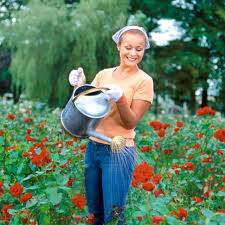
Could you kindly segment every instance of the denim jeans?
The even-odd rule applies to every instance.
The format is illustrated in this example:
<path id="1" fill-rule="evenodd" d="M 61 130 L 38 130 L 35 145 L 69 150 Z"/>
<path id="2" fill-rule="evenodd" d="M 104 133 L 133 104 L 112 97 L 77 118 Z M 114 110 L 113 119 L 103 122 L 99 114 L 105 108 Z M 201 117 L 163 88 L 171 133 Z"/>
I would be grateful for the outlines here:
<path id="1" fill-rule="evenodd" d="M 95 224 L 106 224 L 116 217 L 119 221 L 118 224 L 124 224 L 124 210 L 129 189 L 131 182 L 134 167 L 135 155 L 135 147 L 127 147 L 120 153 L 113 153 L 109 145 L 104 144 L 89 140 L 86 148 L 85 157 L 85 186 L 87 203 L 89 211 L 95 215 Z"/>

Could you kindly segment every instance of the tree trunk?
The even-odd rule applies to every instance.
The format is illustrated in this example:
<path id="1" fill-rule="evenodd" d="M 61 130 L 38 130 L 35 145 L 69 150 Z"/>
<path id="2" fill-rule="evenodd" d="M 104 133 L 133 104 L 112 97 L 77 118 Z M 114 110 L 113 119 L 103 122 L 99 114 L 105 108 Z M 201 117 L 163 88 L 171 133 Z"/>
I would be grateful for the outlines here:
<path id="1" fill-rule="evenodd" d="M 190 92 L 190 99 L 191 97 L 190 101 L 191 99 L 189 106 L 189 110 L 193 116 L 196 112 L 196 99 L 195 90 L 191 89 L 193 90 L 190 90 L 191 94 Z"/>
<path id="2" fill-rule="evenodd" d="M 155 102 L 154 107 L 155 105 L 154 109 L 154 113 L 157 119 L 158 111 L 158 96 L 155 92 L 155 99 L 154 104 Z"/>
<path id="3" fill-rule="evenodd" d="M 204 107 L 208 105 L 208 94 L 207 90 L 208 88 L 207 87 L 203 87 L 202 98 L 201 108 L 202 107 Z"/>

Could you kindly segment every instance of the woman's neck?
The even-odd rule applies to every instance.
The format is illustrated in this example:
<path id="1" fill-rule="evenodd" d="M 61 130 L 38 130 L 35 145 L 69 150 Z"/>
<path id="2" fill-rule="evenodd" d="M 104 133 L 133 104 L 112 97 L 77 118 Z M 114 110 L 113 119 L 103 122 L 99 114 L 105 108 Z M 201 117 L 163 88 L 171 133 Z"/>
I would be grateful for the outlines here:
<path id="1" fill-rule="evenodd" d="M 117 67 L 117 71 L 118 70 L 121 72 L 129 73 L 133 73 L 138 72 L 139 69 L 137 65 L 133 67 L 126 66 L 122 64 L 121 64 Z"/>
<path id="2" fill-rule="evenodd" d="M 113 77 L 117 79 L 125 79 L 130 76 L 134 74 L 139 70 L 138 66 L 132 67 L 128 67 L 121 65 L 119 65 L 113 73 Z"/>

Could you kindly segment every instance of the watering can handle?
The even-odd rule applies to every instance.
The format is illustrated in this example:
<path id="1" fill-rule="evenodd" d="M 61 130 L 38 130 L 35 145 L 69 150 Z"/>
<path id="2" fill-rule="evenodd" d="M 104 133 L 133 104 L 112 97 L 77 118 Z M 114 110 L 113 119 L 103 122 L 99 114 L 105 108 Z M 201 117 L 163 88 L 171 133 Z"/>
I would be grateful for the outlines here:
<path id="1" fill-rule="evenodd" d="M 101 90 L 109 90 L 109 88 L 103 87 L 99 87 L 97 88 L 92 88 L 82 92 L 75 96 L 72 101 L 72 102 L 74 106 L 74 102 L 80 97 L 87 94 L 95 92 Z"/>

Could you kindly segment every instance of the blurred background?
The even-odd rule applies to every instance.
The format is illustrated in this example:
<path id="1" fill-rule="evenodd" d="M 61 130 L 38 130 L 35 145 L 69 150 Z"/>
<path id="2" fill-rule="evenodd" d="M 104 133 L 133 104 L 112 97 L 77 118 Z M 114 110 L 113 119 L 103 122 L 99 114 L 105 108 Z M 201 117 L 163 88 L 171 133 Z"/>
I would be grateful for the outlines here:
<path id="1" fill-rule="evenodd" d="M 151 48 L 146 52 L 140 67 L 153 78 L 155 91 L 154 102 L 151 110 L 156 114 L 163 113 L 179 113 L 194 114 L 199 107 L 209 106 L 220 113 L 225 114 L 225 1 L 221 0 L 97 0 L 0 0 L 0 95 L 13 100 L 15 104 L 23 98 L 46 103 L 50 106 L 61 107 L 65 105 L 72 93 L 72 89 L 68 81 L 68 75 L 71 70 L 83 66 L 89 84 L 99 70 L 118 65 L 119 56 L 115 44 L 111 38 L 112 34 L 120 28 L 126 25 L 139 25 L 144 27 L 149 33 L 151 37 Z"/>

